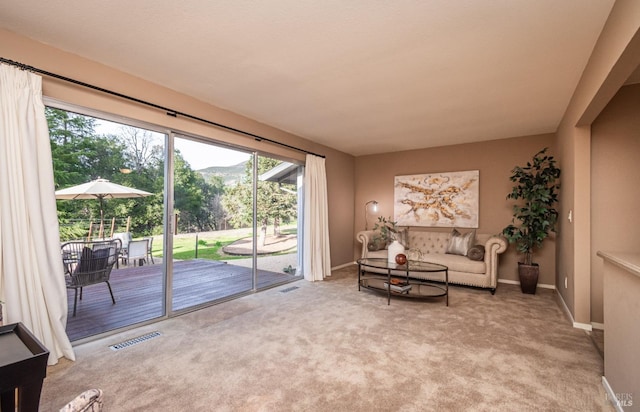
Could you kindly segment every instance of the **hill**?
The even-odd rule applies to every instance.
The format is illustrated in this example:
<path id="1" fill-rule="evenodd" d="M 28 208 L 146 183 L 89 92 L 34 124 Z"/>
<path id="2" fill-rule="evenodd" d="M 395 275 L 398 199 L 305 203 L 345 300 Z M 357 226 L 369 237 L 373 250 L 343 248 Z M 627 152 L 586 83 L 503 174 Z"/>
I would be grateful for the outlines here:
<path id="1" fill-rule="evenodd" d="M 232 185 L 239 181 L 245 174 L 246 162 L 242 162 L 236 165 L 228 166 L 213 166 L 198 170 L 197 171 L 202 175 L 205 180 L 208 180 L 210 176 L 218 176 L 222 177 L 225 185 Z"/>

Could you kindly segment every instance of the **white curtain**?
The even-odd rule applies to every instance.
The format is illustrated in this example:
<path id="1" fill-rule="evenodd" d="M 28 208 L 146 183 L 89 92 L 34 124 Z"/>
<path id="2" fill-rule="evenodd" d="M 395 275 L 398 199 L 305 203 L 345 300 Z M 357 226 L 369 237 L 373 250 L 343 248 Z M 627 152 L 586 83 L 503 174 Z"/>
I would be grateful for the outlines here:
<path id="1" fill-rule="evenodd" d="M 304 276 L 307 281 L 319 281 L 331 275 L 331 269 L 328 220 L 328 204 L 325 159 L 321 157 L 308 154 L 306 158 L 304 185 L 304 239 L 303 244 Z"/>
<path id="2" fill-rule="evenodd" d="M 3 302 L 3 322 L 7 324 L 21 322 L 33 333 L 50 352 L 49 365 L 56 364 L 61 356 L 75 361 L 75 355 L 65 330 L 67 315 L 67 295 L 61 258 L 50 143 L 42 95 L 42 77 L 4 64 L 0 64 L 0 298 Z"/>

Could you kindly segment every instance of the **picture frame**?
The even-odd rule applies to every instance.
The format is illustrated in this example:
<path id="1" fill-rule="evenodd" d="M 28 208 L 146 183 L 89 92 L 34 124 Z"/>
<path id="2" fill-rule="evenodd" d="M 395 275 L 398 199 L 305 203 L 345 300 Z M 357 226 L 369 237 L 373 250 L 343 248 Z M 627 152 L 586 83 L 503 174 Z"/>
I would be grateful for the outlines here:
<path id="1" fill-rule="evenodd" d="M 479 170 L 395 176 L 394 185 L 394 218 L 398 226 L 457 227 L 462 228 L 477 228 L 479 221 Z"/>

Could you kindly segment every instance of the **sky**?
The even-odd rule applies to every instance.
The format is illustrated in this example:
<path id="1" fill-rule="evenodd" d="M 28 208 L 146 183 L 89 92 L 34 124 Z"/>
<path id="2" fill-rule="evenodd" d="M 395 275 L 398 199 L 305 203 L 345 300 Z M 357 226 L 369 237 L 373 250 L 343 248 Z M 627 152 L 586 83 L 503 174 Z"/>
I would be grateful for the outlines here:
<path id="1" fill-rule="evenodd" d="M 213 166 L 232 166 L 248 160 L 251 156 L 249 153 L 236 151 L 219 146 L 194 141 L 183 138 L 176 138 L 174 143 L 175 149 L 179 150 L 183 157 L 190 165 L 193 170 L 198 170 Z M 96 132 L 100 134 L 118 134 L 123 125 L 121 124 L 100 119 L 96 119 Z M 155 144 L 164 145 L 164 134 L 146 130 L 153 136 Z"/>
<path id="2" fill-rule="evenodd" d="M 190 165 L 193 170 L 198 170 L 212 166 L 230 166 L 238 164 L 249 159 L 251 155 L 248 153 L 236 151 L 219 146 L 210 145 L 181 138 L 176 138 L 174 143 L 175 149 L 179 150 L 183 157 Z"/>

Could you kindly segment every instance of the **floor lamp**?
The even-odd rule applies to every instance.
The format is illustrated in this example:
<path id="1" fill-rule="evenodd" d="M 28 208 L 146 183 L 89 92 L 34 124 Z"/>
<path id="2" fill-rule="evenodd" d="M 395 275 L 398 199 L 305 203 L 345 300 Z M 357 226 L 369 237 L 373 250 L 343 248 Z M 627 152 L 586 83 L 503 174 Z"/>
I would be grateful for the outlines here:
<path id="1" fill-rule="evenodd" d="M 368 206 L 369 204 L 373 204 L 372 208 L 373 210 L 373 212 L 377 212 L 378 208 L 378 202 L 374 200 L 372 200 L 365 203 L 365 230 L 368 230 Z"/>

